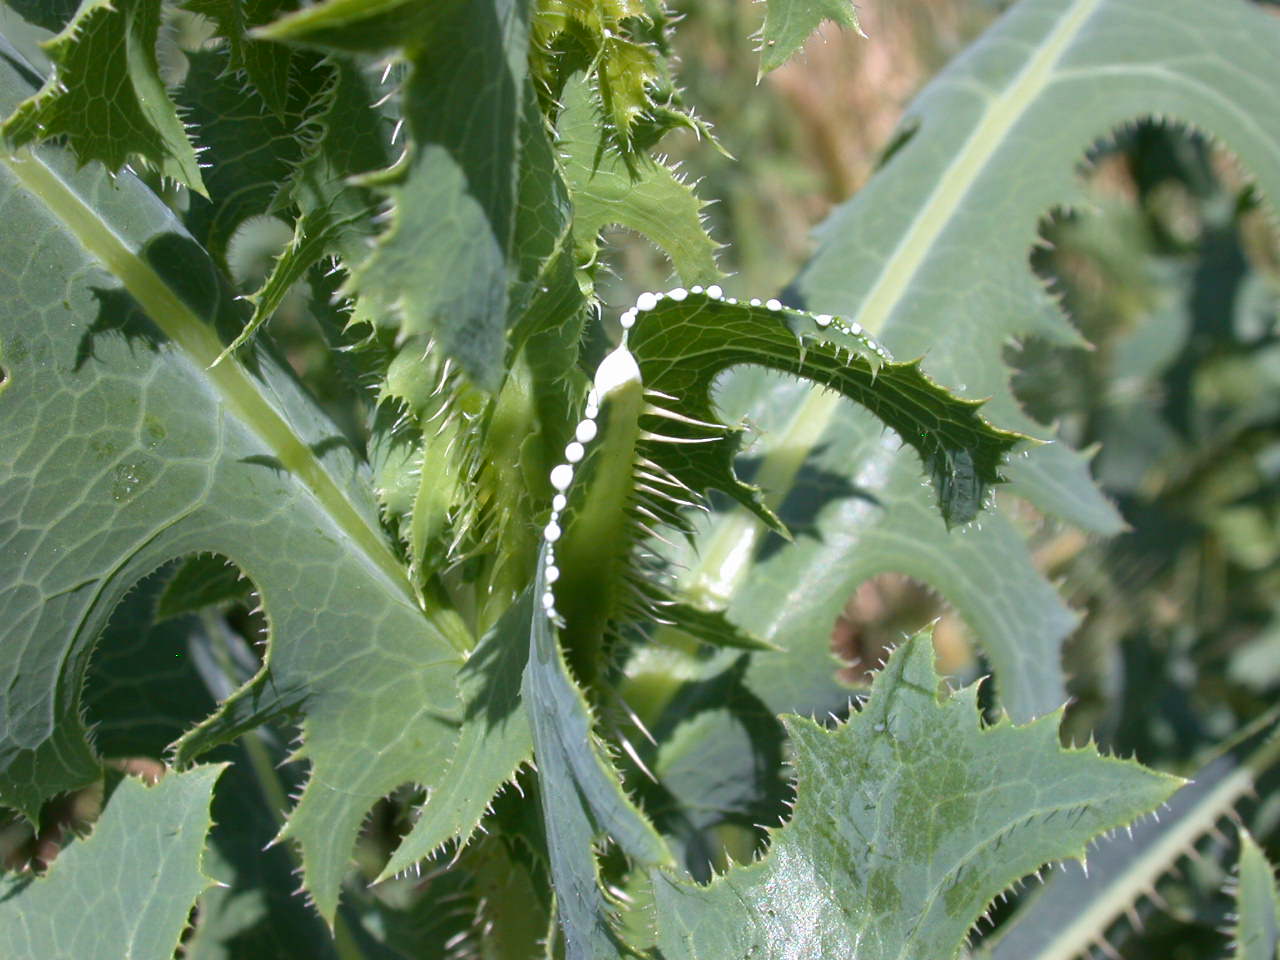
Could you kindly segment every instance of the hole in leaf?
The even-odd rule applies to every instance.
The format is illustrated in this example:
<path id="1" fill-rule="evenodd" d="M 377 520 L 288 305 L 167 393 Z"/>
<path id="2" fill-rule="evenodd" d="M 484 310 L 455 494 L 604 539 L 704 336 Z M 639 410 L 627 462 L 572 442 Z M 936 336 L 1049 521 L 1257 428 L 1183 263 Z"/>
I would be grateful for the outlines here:
<path id="1" fill-rule="evenodd" d="M 23 871 L 44 872 L 72 837 L 86 835 L 101 812 L 104 791 L 102 780 L 88 786 L 62 794 L 46 802 L 41 809 L 38 822 L 34 827 L 14 812 L 6 810 L 0 821 L 0 869 L 16 872 Z"/>
<path id="2" fill-rule="evenodd" d="M 1207 734 L 1184 720 L 1208 688 L 1198 678 L 1210 674 L 1214 698 L 1230 683 L 1233 703 L 1255 703 L 1248 682 L 1261 674 L 1243 653 L 1274 615 L 1262 571 L 1275 560 L 1274 518 L 1263 508 L 1276 484 L 1264 452 L 1274 444 L 1274 361 L 1280 325 L 1280 245 L 1274 199 L 1261 197 L 1248 171 L 1227 149 L 1184 127 L 1143 122 L 1126 128 L 1088 151 L 1083 189 L 1090 212 L 1059 212 L 1041 223 L 1045 246 L 1032 252 L 1030 263 L 1095 350 L 1085 351 L 1034 340 L 1005 350 L 1015 393 L 1032 417 L 1055 424 L 1069 447 L 1098 450 L 1091 472 L 1133 529 L 1103 545 L 1050 523 L 1036 523 L 1031 542 L 1037 565 L 1086 616 L 1062 651 L 1072 704 L 1062 728 L 1064 741 L 1079 743 L 1091 738 L 1124 755 L 1175 767 L 1204 748 Z"/>
<path id="3" fill-rule="evenodd" d="M 1006 350 L 1006 359 L 1016 371 L 1013 390 L 1029 413 L 1042 422 L 1061 421 L 1063 434 L 1079 449 L 1103 442 L 1095 473 L 1116 492 L 1140 487 L 1142 467 L 1199 424 L 1194 423 L 1193 372 L 1256 352 L 1280 330 L 1280 242 L 1272 215 L 1236 157 L 1199 133 L 1177 125 L 1140 122 L 1097 144 L 1086 153 L 1083 176 L 1090 212 L 1056 212 L 1040 224 L 1044 245 L 1032 251 L 1031 264 L 1084 336 L 1098 349 L 1088 352 L 1035 340 Z"/>
<path id="4" fill-rule="evenodd" d="M 265 636 L 266 622 L 257 605 L 253 584 L 222 556 L 202 554 L 170 562 L 142 580 L 117 606 L 97 644 L 83 695 L 86 717 L 94 729 L 96 750 L 110 758 L 162 760 L 170 744 L 215 709 L 217 702 L 255 673 L 262 662 L 255 642 Z"/>
<path id="5" fill-rule="evenodd" d="M 847 665 L 838 672 L 843 682 L 856 686 L 867 686 L 891 650 L 935 621 L 932 632 L 939 674 L 967 681 L 979 672 L 977 659 L 965 624 L 946 602 L 928 586 L 904 574 L 886 573 L 874 577 L 861 584 L 847 603 L 832 631 L 832 650 Z"/>

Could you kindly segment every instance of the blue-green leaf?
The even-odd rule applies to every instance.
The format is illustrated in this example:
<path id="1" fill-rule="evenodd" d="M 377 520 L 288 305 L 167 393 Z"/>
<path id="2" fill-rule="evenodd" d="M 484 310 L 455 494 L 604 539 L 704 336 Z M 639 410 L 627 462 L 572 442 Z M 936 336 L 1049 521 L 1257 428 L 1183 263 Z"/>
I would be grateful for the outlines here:
<path id="1" fill-rule="evenodd" d="M 594 842 L 605 834 L 643 866 L 671 864 L 670 850 L 626 795 L 604 746 L 595 731 L 592 710 L 568 672 L 553 625 L 541 603 L 536 604 L 530 625 L 529 654 L 523 688 L 531 725 L 548 853 L 568 960 L 604 960 L 626 954 L 614 931 L 612 914 L 600 889 Z M 544 549 L 533 594 L 540 600 L 548 589 Z"/>
<path id="2" fill-rule="evenodd" d="M 0 266 L 14 280 L 0 291 L 0 325 L 7 384 L 0 396 L 0 608 L 5 624 L 0 710 L 0 801 L 33 817 L 44 798 L 93 780 L 100 769 L 80 714 L 79 698 L 91 649 L 114 606 L 138 580 L 174 557 L 210 550 L 232 559 L 260 589 L 270 633 L 265 667 L 174 748 L 184 762 L 275 716 L 298 718 L 312 775 L 286 830 L 303 844 L 305 882 L 323 914 L 331 917 L 361 821 L 375 800 L 407 781 L 433 785 L 451 755 L 460 709 L 456 681 L 470 637 L 455 615 L 437 605 L 424 610 L 379 526 L 366 471 L 341 434 L 272 355 L 261 350 L 209 369 L 241 319 L 215 268 L 161 201 L 131 175 L 110 178 L 101 167 L 77 169 L 64 151 L 43 149 L 0 160 L 0 195 L 10 228 L 0 233 Z M 16 105 L 27 85 L 8 57 L 0 61 L 0 110 Z"/>
<path id="3" fill-rule="evenodd" d="M 281 20 L 262 32 L 262 36 L 328 48 L 371 50 L 400 47 L 411 66 L 402 93 L 407 150 L 399 162 L 368 181 L 382 188 L 390 202 L 388 226 L 349 283 L 348 292 L 358 293 L 370 315 L 382 315 L 406 333 L 431 333 L 477 384 L 491 391 L 500 385 L 504 372 L 512 250 L 516 219 L 521 117 L 527 70 L 528 10 L 517 0 L 452 0 L 446 3 L 400 2 L 371 7 L 333 0 Z M 384 30 L 383 15 L 395 21 L 400 32 Z"/>
<path id="4" fill-rule="evenodd" d="M 1234 960 L 1273 960 L 1280 955 L 1280 893 L 1274 869 L 1249 832 L 1242 828 L 1238 831 L 1240 840 L 1240 858 L 1236 895 L 1236 918 L 1232 931 L 1235 944 Z"/>
<path id="5" fill-rule="evenodd" d="M 41 877 L 10 875 L 0 881 L 0 953 L 10 960 L 48 960 L 55 957 L 113 960 L 123 957 L 168 958 L 175 952 L 195 899 L 214 882 L 202 871 L 202 858 L 211 823 L 209 809 L 215 782 L 227 765 L 218 763 L 164 776 L 155 786 L 147 787 L 139 780 L 127 776 L 113 792 L 90 837 L 72 842 Z"/>
<path id="6" fill-rule="evenodd" d="M 794 818 L 774 832 L 768 854 L 755 864 L 733 867 L 704 888 L 659 871 L 654 873 L 658 943 L 665 956 L 704 960 L 743 956 L 773 958 L 955 958 L 970 929 L 996 896 L 1047 861 L 1083 857 L 1088 840 L 1158 806 L 1178 785 L 1177 779 L 1145 770 L 1134 762 L 1102 757 L 1091 747 L 1064 751 L 1058 744 L 1058 714 L 1018 728 L 1007 721 L 983 728 L 973 687 L 940 696 L 928 637 L 917 637 L 895 651 L 872 687 L 869 701 L 847 722 L 829 731 L 804 718 L 787 718 L 797 778 Z"/>

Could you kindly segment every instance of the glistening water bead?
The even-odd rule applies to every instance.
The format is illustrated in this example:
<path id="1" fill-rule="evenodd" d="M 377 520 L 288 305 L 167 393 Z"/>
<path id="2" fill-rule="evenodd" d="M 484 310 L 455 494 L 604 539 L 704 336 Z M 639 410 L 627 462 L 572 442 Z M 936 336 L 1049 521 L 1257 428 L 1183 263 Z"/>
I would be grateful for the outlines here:
<path id="1" fill-rule="evenodd" d="M 557 491 L 552 501 L 552 511 L 543 532 L 545 551 L 544 582 L 547 588 L 541 598 L 545 613 L 553 622 L 560 619 L 555 607 L 555 596 L 551 587 L 560 577 L 554 546 L 563 534 L 560 519 L 567 505 L 566 492 L 574 480 L 574 466 L 585 459 L 587 445 L 596 440 L 599 433 L 598 419 L 601 399 L 622 383 L 639 377 L 638 366 L 627 348 L 629 332 L 642 314 L 654 309 L 664 298 L 679 303 L 693 295 L 737 305 L 737 299 L 725 298 L 720 284 L 695 285 L 688 289 L 677 287 L 665 292 L 656 291 L 640 293 L 634 306 L 621 314 L 620 323 L 624 330 L 622 344 L 601 362 L 595 375 L 593 388 L 589 391 L 583 417 L 574 428 L 574 440 L 567 445 L 564 452 L 565 460 L 550 471 L 550 485 Z M 753 297 L 749 306 L 762 307 L 772 312 L 807 315 L 819 329 L 833 328 L 844 335 L 858 339 L 873 353 L 885 361 L 893 359 L 885 348 L 866 334 L 857 322 L 848 323 L 830 314 L 812 314 L 787 308 L 775 297 L 763 302 Z"/>

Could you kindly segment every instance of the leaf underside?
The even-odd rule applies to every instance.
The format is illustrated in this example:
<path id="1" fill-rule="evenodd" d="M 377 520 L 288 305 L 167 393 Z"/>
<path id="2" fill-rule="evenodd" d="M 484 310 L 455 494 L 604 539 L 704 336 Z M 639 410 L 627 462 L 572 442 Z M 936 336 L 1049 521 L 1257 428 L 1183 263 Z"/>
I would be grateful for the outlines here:
<path id="1" fill-rule="evenodd" d="M 209 810 L 214 787 L 226 764 L 199 766 L 183 773 L 168 773 L 152 788 L 129 776 L 118 785 L 90 837 L 74 841 L 59 855 L 45 875 L 38 877 L 10 875 L 0 880 L 0 952 L 12 960 L 37 960 L 53 956 L 85 958 L 172 957 L 196 899 L 213 882 L 201 868 L 211 822 Z"/>
<path id="2" fill-rule="evenodd" d="M 185 762 L 273 717 L 299 718 L 312 775 L 286 830 L 303 846 L 306 885 L 323 915 L 331 917 L 360 823 L 375 800 L 408 781 L 430 786 L 449 764 L 460 708 L 456 680 L 466 633 L 422 609 L 379 528 L 367 473 L 346 442 L 276 359 L 261 350 L 209 369 L 243 318 L 213 265 L 156 197 L 132 176 L 76 166 L 65 153 L 45 149 L 0 163 L 0 197 L 9 227 L 0 235 L 0 262 L 15 281 L 0 290 L 0 335 L 8 378 L 0 402 L 0 497 L 6 517 L 21 519 L 0 529 L 0 606 L 6 621 L 0 753 L 0 800 L 33 817 L 44 798 L 96 779 L 99 768 L 78 709 L 85 662 L 114 605 L 141 578 L 172 558 L 209 550 L 233 560 L 259 589 L 270 629 L 267 667 L 175 746 L 175 759 Z M 0 107 L 10 109 L 30 90 L 7 58 L 0 66 Z"/>
<path id="3" fill-rule="evenodd" d="M 1027 265 L 1042 216 L 1083 200 L 1076 164 L 1089 144 L 1136 117 L 1153 116 L 1189 123 L 1234 150 L 1266 199 L 1280 196 L 1280 117 L 1269 105 L 1280 80 L 1279 23 L 1249 4 L 1177 2 L 1151 5 L 1113 0 L 1023 0 L 928 85 L 903 118 L 904 142 L 868 184 L 819 228 L 817 254 L 787 291 L 787 302 L 857 323 L 899 357 L 922 357 L 926 375 L 966 397 L 989 398 L 982 414 L 998 427 L 1044 438 L 1047 432 L 1022 413 L 1010 389 L 1003 345 L 1033 336 L 1078 347 L 1082 340 Z M 1053 710 L 1065 700 L 1060 644 L 1077 619 L 1034 566 L 1015 526 L 997 511 L 958 536 L 931 517 L 913 457 L 884 443 L 879 421 L 859 414 L 839 415 L 821 396 L 748 371 L 733 371 L 724 380 L 718 399 L 761 426 L 761 439 L 751 451 L 763 471 L 807 445 L 813 455 L 791 485 L 771 492 L 811 519 L 807 535 L 785 550 L 756 548 L 754 566 L 717 564 L 742 554 L 741 518 L 730 514 L 702 532 L 704 543 L 732 535 L 736 545 L 689 559 L 694 588 L 729 594 L 728 616 L 789 652 L 758 656 L 749 683 L 774 710 L 835 710 L 845 695 L 831 679 L 830 625 L 862 581 L 884 571 L 904 572 L 934 587 L 961 612 L 992 659 L 1000 701 L 1018 721 Z M 1117 534 L 1124 523 L 1090 479 L 1087 458 L 1056 441 L 1016 454 L 1004 469 L 1011 490 L 1043 512 L 1096 533 Z M 758 546 L 770 543 L 754 529 L 747 534 Z"/>

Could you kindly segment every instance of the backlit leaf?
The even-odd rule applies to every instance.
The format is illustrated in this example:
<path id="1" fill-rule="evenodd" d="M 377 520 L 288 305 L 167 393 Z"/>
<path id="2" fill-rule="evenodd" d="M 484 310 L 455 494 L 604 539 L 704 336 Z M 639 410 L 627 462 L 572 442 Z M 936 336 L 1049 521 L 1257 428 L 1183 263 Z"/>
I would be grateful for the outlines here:
<path id="1" fill-rule="evenodd" d="M 81 164 L 99 160 L 114 173 L 134 159 L 201 193 L 204 189 L 195 153 L 161 78 L 154 49 L 161 20 L 161 0 L 92 0 L 82 3 L 73 21 L 44 46 L 55 69 L 41 90 L 28 98 L 4 123 L 3 132 L 14 146 L 64 136 Z"/>

